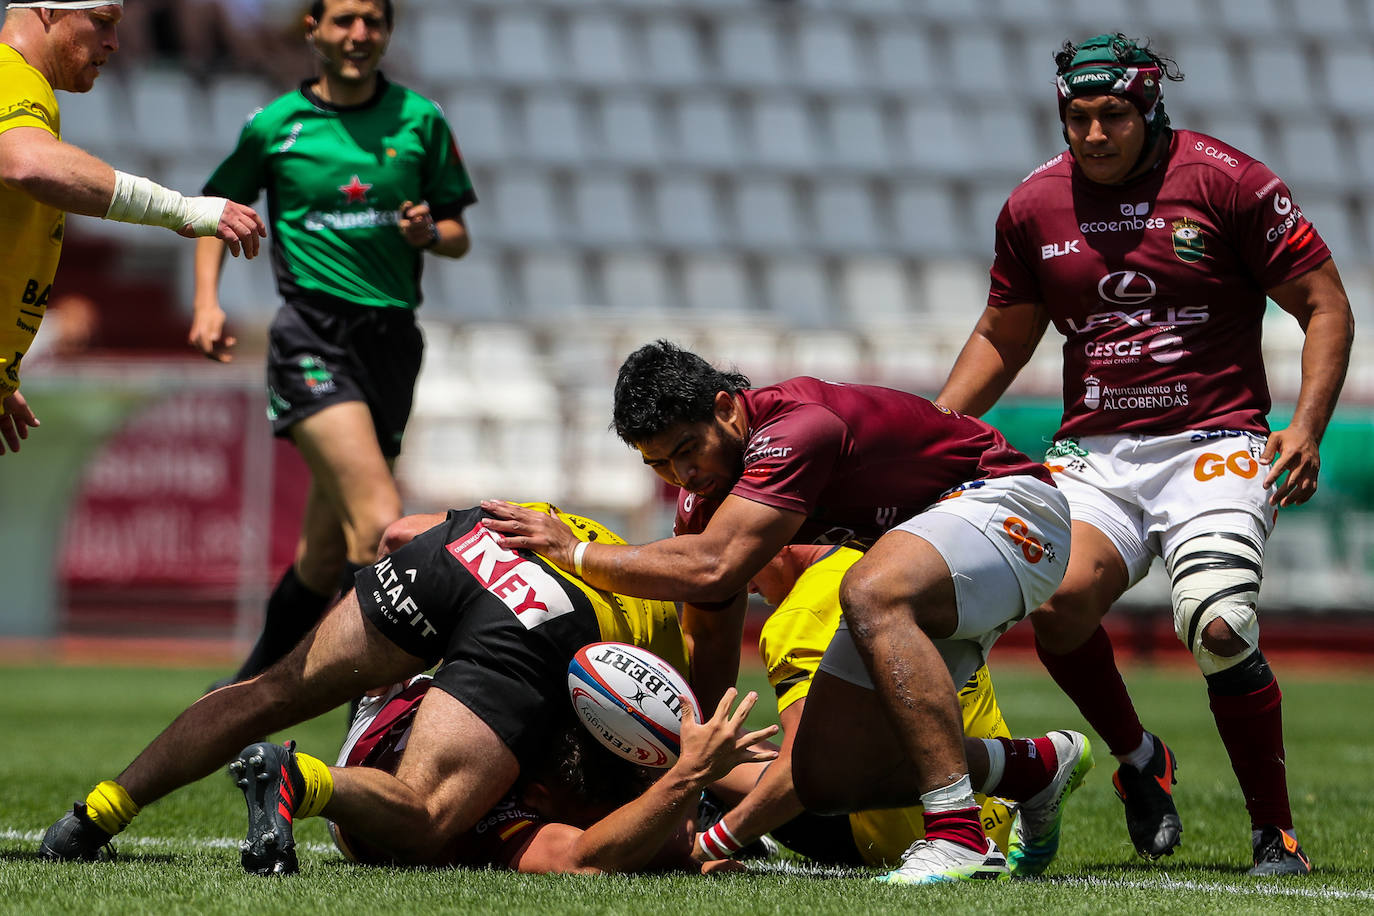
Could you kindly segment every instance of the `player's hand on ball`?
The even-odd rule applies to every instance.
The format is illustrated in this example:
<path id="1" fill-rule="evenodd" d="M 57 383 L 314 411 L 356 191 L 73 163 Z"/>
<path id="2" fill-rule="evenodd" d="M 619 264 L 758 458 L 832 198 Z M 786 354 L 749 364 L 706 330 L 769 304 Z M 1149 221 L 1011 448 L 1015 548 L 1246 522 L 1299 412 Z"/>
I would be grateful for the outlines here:
<path id="1" fill-rule="evenodd" d="M 681 749 L 678 761 L 673 768 L 704 786 L 726 775 L 738 764 L 774 760 L 778 755 L 777 751 L 753 746 L 777 733 L 779 729 L 776 724 L 751 732 L 744 732 L 744 723 L 758 700 L 757 692 L 750 691 L 731 714 L 731 707 L 738 691 L 732 687 L 726 691 L 712 717 L 699 725 L 695 721 L 692 698 L 682 695 Z"/>

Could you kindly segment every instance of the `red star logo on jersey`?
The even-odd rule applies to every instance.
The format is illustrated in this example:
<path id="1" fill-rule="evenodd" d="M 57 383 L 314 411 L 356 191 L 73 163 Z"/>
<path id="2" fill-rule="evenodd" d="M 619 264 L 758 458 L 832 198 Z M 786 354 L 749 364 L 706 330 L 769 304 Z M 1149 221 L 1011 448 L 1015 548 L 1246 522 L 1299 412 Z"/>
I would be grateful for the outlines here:
<path id="1" fill-rule="evenodd" d="M 339 191 L 346 196 L 346 203 L 365 203 L 367 199 L 367 193 L 374 185 L 362 183 L 357 174 L 353 174 L 349 183 L 338 187 Z"/>

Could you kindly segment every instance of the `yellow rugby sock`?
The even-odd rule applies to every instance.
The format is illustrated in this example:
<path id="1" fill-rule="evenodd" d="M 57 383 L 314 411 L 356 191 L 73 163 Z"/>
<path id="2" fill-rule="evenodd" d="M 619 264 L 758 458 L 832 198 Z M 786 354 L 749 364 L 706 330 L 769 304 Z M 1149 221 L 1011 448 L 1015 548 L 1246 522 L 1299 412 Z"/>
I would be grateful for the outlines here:
<path id="1" fill-rule="evenodd" d="M 333 790 L 332 775 L 329 768 L 324 762 L 307 754 L 297 751 L 295 756 L 296 762 L 304 781 L 304 791 L 302 799 L 293 814 L 296 819 L 319 815 L 332 796 Z"/>
<path id="2" fill-rule="evenodd" d="M 98 784 L 85 800 L 87 817 L 99 827 L 112 836 L 122 831 L 140 811 L 140 806 L 135 803 L 124 788 L 111 779 Z"/>

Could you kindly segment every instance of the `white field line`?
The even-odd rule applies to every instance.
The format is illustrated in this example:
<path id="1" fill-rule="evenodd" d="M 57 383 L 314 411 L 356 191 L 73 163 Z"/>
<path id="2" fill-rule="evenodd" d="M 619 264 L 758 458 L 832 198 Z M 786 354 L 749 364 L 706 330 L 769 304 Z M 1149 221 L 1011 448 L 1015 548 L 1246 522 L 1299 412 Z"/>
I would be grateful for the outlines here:
<path id="1" fill-rule="evenodd" d="M 1159 878 L 1144 880 L 1065 876 L 1040 879 L 1046 882 L 1063 886 L 1096 889 L 1195 891 L 1274 899 L 1340 900 L 1374 900 L 1374 891 L 1308 887 L 1290 880 L 1256 881 L 1243 883 L 1176 880 L 1162 874 Z M 241 841 L 237 838 L 172 839 L 163 837 L 127 836 L 116 839 L 116 848 L 129 848 L 166 850 L 209 849 L 237 850 Z M 862 878 L 873 873 L 855 868 L 801 864 L 789 861 L 749 862 L 752 871 L 814 878 Z M 36 848 L 43 835 L 41 831 L 0 830 L 0 841 L 16 841 L 30 843 Z M 337 852 L 333 844 L 308 842 L 297 847 L 313 854 L 325 854 Z"/>

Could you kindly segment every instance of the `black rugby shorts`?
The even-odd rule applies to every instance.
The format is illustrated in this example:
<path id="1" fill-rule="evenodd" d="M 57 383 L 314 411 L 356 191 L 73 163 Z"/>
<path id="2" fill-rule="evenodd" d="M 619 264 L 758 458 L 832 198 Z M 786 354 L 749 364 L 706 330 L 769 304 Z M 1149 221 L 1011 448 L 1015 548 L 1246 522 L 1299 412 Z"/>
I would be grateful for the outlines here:
<path id="1" fill-rule="evenodd" d="M 275 436 L 286 436 L 291 426 L 332 404 L 360 400 L 368 405 L 384 457 L 397 457 L 411 408 L 423 352 L 423 339 L 412 310 L 354 306 L 332 300 L 328 303 L 288 301 L 275 316 L 270 329 L 267 366 L 268 412 Z"/>
<path id="2" fill-rule="evenodd" d="M 480 509 L 450 510 L 446 520 L 355 576 L 356 595 L 365 617 L 400 648 L 432 664 L 440 662 L 433 684 L 459 700 L 495 731 L 526 768 L 544 750 L 554 724 L 570 707 L 566 670 L 576 650 L 601 638 L 597 617 L 586 595 L 541 559 L 526 551 L 512 552 L 498 546 L 494 537 L 477 523 L 485 515 Z"/>

